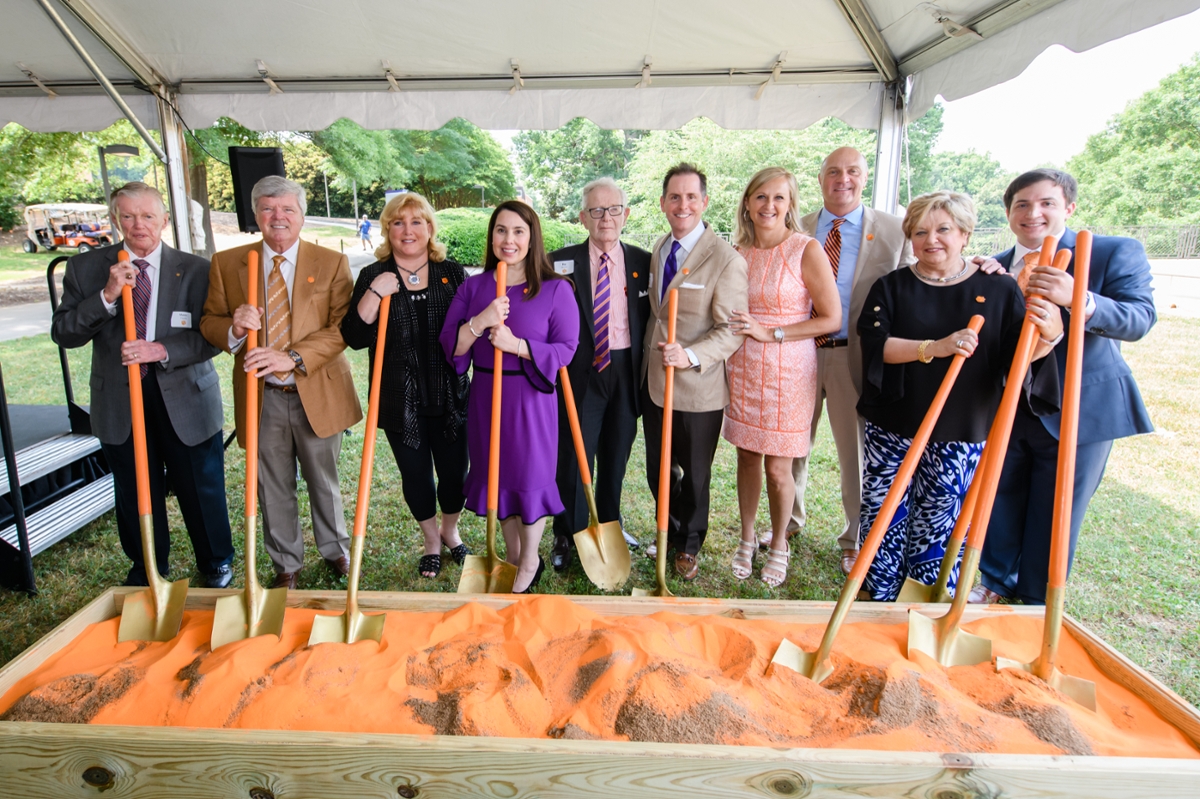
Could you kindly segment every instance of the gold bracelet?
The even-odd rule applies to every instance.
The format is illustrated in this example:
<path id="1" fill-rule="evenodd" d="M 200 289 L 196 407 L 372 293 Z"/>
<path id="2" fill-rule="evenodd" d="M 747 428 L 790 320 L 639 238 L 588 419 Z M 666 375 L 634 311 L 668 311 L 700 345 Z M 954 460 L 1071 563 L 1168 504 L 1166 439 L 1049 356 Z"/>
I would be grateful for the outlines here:
<path id="1" fill-rule="evenodd" d="M 928 346 L 934 343 L 933 340 L 927 340 L 922 341 L 918 346 L 917 351 L 917 358 L 922 363 L 929 363 L 933 360 L 933 356 L 926 356 L 926 350 Z"/>

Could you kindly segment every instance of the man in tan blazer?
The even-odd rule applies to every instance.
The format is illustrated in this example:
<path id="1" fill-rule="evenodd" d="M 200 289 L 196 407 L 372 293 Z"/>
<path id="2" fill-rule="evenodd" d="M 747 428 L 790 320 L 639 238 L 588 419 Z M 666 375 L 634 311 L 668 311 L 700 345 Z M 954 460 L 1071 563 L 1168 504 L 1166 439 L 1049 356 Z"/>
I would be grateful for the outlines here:
<path id="1" fill-rule="evenodd" d="M 831 247 L 838 250 L 836 281 L 842 305 L 842 329 L 831 336 L 818 339 L 817 362 L 818 393 L 810 431 L 814 441 L 824 402 L 828 402 L 828 415 L 839 459 L 842 502 L 846 521 L 838 540 L 842 551 L 841 568 L 847 575 L 857 559 L 863 447 L 865 424 L 856 409 L 861 391 L 862 369 L 857 324 L 867 293 L 879 277 L 913 261 L 911 246 L 903 236 L 900 217 L 863 206 L 862 193 L 869 175 L 866 160 L 858 150 L 848 147 L 835 149 L 822 163 L 819 179 L 824 203 L 823 208 L 800 219 L 803 231 L 816 237 L 834 262 Z M 805 525 L 804 493 L 807 481 L 808 459 L 804 457 L 793 460 L 796 493 L 789 535 L 794 534 Z M 769 546 L 770 533 L 761 541 L 760 546 Z"/>
<path id="2" fill-rule="evenodd" d="M 306 206 L 305 191 L 299 184 L 274 175 L 260 180 L 251 191 L 256 220 L 263 235 L 262 241 L 214 254 L 211 262 L 208 297 L 201 322 L 201 333 L 213 345 L 235 354 L 233 377 L 238 441 L 245 446 L 246 373 L 253 372 L 260 378 L 259 498 L 264 520 L 264 542 L 278 572 L 273 587 L 295 588 L 303 562 L 303 543 L 297 503 L 296 462 L 300 467 L 309 493 L 313 530 L 318 550 L 334 573 L 345 576 L 349 570 L 346 532 L 337 469 L 343 431 L 363 418 L 339 327 L 349 305 L 353 284 L 346 256 L 300 240 Z M 248 256 L 255 249 L 260 253 L 258 308 L 248 304 Z M 246 351 L 246 337 L 250 329 L 259 331 L 258 347 Z"/>
<path id="3" fill-rule="evenodd" d="M 642 408 L 648 484 L 657 501 L 666 365 L 674 366 L 672 460 L 669 547 L 675 551 L 675 572 L 687 581 L 698 575 L 698 556 L 707 532 L 711 468 L 729 398 L 724 361 L 742 345 L 742 339 L 728 328 L 732 310 L 748 307 L 748 278 L 745 260 L 700 220 L 708 202 L 705 175 L 691 164 L 679 164 L 666 173 L 660 204 L 672 231 L 657 242 L 652 253 L 649 288 L 651 318 L 646 330 Z M 679 289 L 675 344 L 667 344 L 667 289 Z M 647 547 L 647 553 L 654 557 L 657 547 Z"/>

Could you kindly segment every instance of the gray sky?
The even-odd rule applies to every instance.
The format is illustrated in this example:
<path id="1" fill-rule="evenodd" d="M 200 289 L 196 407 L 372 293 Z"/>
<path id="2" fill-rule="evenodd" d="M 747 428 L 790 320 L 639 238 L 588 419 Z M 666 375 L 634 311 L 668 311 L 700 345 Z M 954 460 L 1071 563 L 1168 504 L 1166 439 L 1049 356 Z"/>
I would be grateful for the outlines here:
<path id="1" fill-rule="evenodd" d="M 1110 118 L 1125 108 L 1126 104 L 1157 85 L 1161 79 L 1175 71 L 1200 50 L 1200 10 L 1078 54 L 1057 45 L 1045 51 L 1017 78 L 960 100 L 945 104 L 944 129 L 935 150 L 989 152 L 1009 170 L 1023 171 L 1049 162 L 1060 166 L 1083 149 L 1089 136 L 1102 131 Z M 1017 136 L 1005 119 L 1024 110 L 1035 110 L 1030 98 L 1042 98 L 1049 92 L 1057 97 L 1057 115 L 1054 126 L 1035 135 Z"/>

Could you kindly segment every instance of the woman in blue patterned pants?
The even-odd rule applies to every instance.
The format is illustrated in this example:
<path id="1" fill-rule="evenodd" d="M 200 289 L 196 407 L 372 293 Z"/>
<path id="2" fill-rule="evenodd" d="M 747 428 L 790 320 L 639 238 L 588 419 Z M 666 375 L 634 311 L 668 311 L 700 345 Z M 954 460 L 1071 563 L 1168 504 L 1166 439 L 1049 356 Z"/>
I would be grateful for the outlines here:
<path id="1" fill-rule="evenodd" d="M 1063 336 L 1060 309 L 1038 296 L 1025 300 L 1017 281 L 1006 274 L 987 274 L 961 256 L 977 221 L 970 197 L 951 192 L 938 192 L 913 199 L 902 226 L 918 262 L 879 279 L 869 292 L 857 325 L 863 351 L 863 392 L 857 407 L 866 422 L 860 543 L 865 540 L 906 453 L 955 355 L 967 357 L 919 462 L 912 481 L 892 519 L 863 585 L 873 600 L 894 601 L 907 576 L 929 585 L 936 580 L 947 539 L 952 531 L 1003 391 L 1004 382 L 1027 313 L 1041 335 L 1033 356 L 1041 360 Z M 1026 400 L 1037 414 L 1056 411 L 1060 389 L 1052 358 L 1045 369 L 1036 368 L 1026 386 Z M 974 313 L 986 320 L 978 334 L 965 326 Z M 956 585 L 957 565 L 950 586 Z"/>

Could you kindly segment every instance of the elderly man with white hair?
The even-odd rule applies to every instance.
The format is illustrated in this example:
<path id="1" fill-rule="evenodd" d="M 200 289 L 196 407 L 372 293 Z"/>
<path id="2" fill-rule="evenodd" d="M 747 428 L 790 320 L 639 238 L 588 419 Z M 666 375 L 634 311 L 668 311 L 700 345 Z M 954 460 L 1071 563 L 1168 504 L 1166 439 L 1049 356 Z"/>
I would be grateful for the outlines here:
<path id="1" fill-rule="evenodd" d="M 568 369 L 590 469 L 595 476 L 595 495 L 599 522 L 621 521 L 620 504 L 621 491 L 640 413 L 637 379 L 641 373 L 645 325 L 650 313 L 648 287 L 650 252 L 620 241 L 620 235 L 630 212 L 625 192 L 611 178 L 601 177 L 583 187 L 579 220 L 590 234 L 587 241 L 549 254 L 556 271 L 572 279 L 580 314 L 580 342 Z M 559 572 L 570 566 L 573 534 L 588 527 L 588 509 L 560 387 L 559 442 L 557 485 L 566 510 L 555 518 L 551 565 Z M 638 541 L 625 532 L 626 541 L 636 549 Z"/>
<path id="2" fill-rule="evenodd" d="M 307 484 L 316 546 L 329 568 L 337 575 L 348 575 L 347 537 L 337 469 L 343 431 L 363 418 L 339 326 L 349 306 L 353 285 L 347 257 L 299 239 L 307 206 L 303 186 L 281 177 L 269 176 L 255 184 L 251 198 L 262 239 L 251 244 L 214 254 L 211 264 L 209 293 L 200 324 L 204 337 L 215 346 L 235 354 L 233 375 L 238 441 L 245 446 L 246 375 L 253 372 L 260 380 L 259 498 L 264 520 L 264 542 L 278 572 L 273 587 L 295 588 L 305 559 L 297 499 L 296 461 Z M 260 253 L 258 307 L 248 305 L 248 256 L 253 250 Z M 249 330 L 259 330 L 258 346 L 247 351 L 245 344 Z"/>
<path id="3" fill-rule="evenodd" d="M 208 264 L 204 259 L 172 248 L 160 240 L 169 218 L 158 190 L 141 182 L 131 182 L 113 192 L 110 205 L 111 221 L 122 231 L 123 243 L 76 255 L 67 261 L 63 300 L 53 316 L 52 339 L 68 349 L 92 343 L 91 394 L 91 425 L 113 473 L 118 531 L 123 549 L 133 563 L 124 584 L 146 586 L 148 581 L 140 539 L 128 366 L 138 363 L 142 386 L 157 567 L 161 576 L 168 576 L 169 536 L 165 498 L 168 481 L 177 498 L 205 587 L 221 588 L 230 584 L 233 549 L 226 502 L 222 437 L 223 411 L 218 377 L 211 359 L 218 353 L 197 330 L 208 289 Z M 126 343 L 121 294 L 124 285 L 132 289 L 137 340 Z M 122 249 L 130 255 L 130 261 L 117 260 Z"/>

